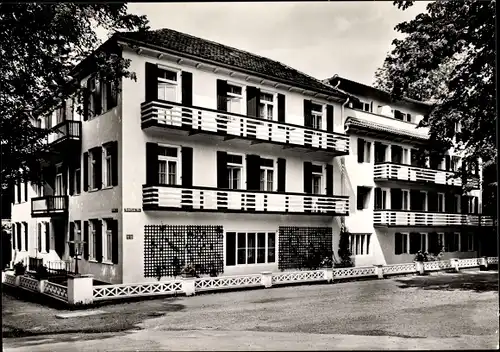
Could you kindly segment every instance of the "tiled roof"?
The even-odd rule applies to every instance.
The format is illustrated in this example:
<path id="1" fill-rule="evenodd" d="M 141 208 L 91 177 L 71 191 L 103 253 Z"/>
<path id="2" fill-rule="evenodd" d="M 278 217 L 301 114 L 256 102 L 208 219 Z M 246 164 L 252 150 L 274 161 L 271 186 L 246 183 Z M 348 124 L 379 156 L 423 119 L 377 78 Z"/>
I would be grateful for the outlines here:
<path id="1" fill-rule="evenodd" d="M 329 85 L 324 83 L 319 80 L 279 62 L 244 51 L 214 42 L 165 28 L 151 31 L 117 33 L 114 37 L 130 42 L 131 40 L 139 43 L 151 45 L 177 53 L 182 56 L 182 54 L 224 65 L 230 66 L 236 70 L 240 69 L 246 71 L 262 76 L 266 76 L 275 80 L 305 89 L 309 89 L 338 97 L 346 98 L 347 94 L 336 89 Z"/>
<path id="2" fill-rule="evenodd" d="M 418 133 L 417 131 L 413 132 L 404 130 L 389 126 L 384 125 L 369 121 L 365 121 L 357 118 L 352 117 L 348 117 L 345 122 L 346 128 L 351 128 L 351 126 L 363 129 L 373 130 L 382 132 L 394 135 L 398 135 L 408 137 L 414 139 L 422 140 L 423 141 L 429 138 L 423 133 Z"/>

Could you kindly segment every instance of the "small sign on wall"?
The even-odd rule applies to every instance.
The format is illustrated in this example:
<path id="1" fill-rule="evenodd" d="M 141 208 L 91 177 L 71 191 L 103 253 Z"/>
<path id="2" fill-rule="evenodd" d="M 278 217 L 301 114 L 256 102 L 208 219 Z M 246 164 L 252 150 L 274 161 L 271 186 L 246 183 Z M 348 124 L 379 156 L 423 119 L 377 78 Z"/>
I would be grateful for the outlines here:
<path id="1" fill-rule="evenodd" d="M 124 208 L 124 212 L 141 212 L 141 208 Z"/>
<path id="2" fill-rule="evenodd" d="M 132 240 L 133 238 L 133 234 L 126 234 L 126 239 L 128 240 Z"/>
<path id="3" fill-rule="evenodd" d="M 118 213 L 118 208 L 112 208 L 111 211 L 113 213 Z"/>

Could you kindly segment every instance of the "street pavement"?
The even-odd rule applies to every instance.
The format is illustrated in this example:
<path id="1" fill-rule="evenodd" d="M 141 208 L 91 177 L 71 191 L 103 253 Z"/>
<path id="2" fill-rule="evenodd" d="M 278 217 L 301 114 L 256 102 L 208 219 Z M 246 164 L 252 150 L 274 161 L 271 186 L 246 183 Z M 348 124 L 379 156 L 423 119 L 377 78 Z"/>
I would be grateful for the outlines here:
<path id="1" fill-rule="evenodd" d="M 56 334 L 41 334 L 27 337 L 2 339 L 4 351 L 127 351 L 176 350 L 340 350 L 411 349 L 498 349 L 498 272 L 469 271 L 457 274 L 440 274 L 423 277 L 402 277 L 390 279 L 288 287 L 198 295 L 193 297 L 179 297 L 101 307 L 97 308 L 109 313 L 82 318 L 61 319 L 50 324 L 61 324 L 73 320 L 72 326 L 82 320 L 82 324 L 105 324 L 107 315 L 111 316 L 118 308 L 131 310 L 137 305 L 158 317 L 142 320 L 133 330 L 95 333 L 65 332 L 62 327 Z M 3 315 L 3 324 L 15 325 L 15 315 Z M 43 314 L 58 314 L 57 311 Z"/>

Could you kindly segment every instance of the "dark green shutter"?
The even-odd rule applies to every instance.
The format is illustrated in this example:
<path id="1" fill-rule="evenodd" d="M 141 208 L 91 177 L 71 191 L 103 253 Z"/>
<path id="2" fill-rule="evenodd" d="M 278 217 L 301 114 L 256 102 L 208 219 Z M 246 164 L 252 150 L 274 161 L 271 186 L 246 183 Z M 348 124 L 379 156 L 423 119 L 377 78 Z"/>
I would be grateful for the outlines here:
<path id="1" fill-rule="evenodd" d="M 75 240 L 75 224 L 74 222 L 70 222 L 69 240 L 71 242 L 67 245 L 69 246 L 69 257 L 72 258 L 73 258 L 75 253 L 74 249 L 75 247 L 74 243 L 70 243 Z"/>
<path id="2" fill-rule="evenodd" d="M 158 185 L 159 181 L 159 174 L 158 151 L 158 144 L 147 142 L 146 145 L 146 184 L 151 186 L 152 185 Z"/>
<path id="3" fill-rule="evenodd" d="M 50 246 L 50 224 L 51 223 L 47 222 L 45 224 L 45 240 L 46 252 L 49 252 L 51 247 Z"/>
<path id="4" fill-rule="evenodd" d="M 376 210 L 380 210 L 383 208 L 382 205 L 382 192 L 381 188 L 377 187 L 376 187 L 374 191 L 374 209 Z"/>
<path id="5" fill-rule="evenodd" d="M 277 176 L 277 180 L 278 184 L 277 185 L 277 191 L 280 192 L 286 192 L 286 159 L 280 158 L 278 158 L 277 163 L 277 171 L 278 175 Z"/>
<path id="6" fill-rule="evenodd" d="M 247 104 L 247 116 L 258 117 L 259 115 L 260 92 L 260 89 L 257 88 L 252 86 L 247 86 L 246 92 Z"/>
<path id="7" fill-rule="evenodd" d="M 88 171 L 89 161 L 89 154 L 88 152 L 84 152 L 83 157 L 83 184 L 83 189 L 84 191 L 88 191 L 89 185 Z"/>
<path id="8" fill-rule="evenodd" d="M 118 264 L 119 252 L 118 226 L 118 221 L 114 219 L 109 221 L 110 227 L 111 225 L 112 237 L 112 260 L 113 264 Z"/>
<path id="9" fill-rule="evenodd" d="M 260 155 L 246 155 L 246 174 L 247 190 L 253 191 L 260 190 Z"/>
<path id="10" fill-rule="evenodd" d="M 95 238 L 96 246 L 95 252 L 96 254 L 96 258 L 95 258 L 98 262 L 102 262 L 103 258 L 103 248 L 102 243 L 103 239 L 102 238 L 103 234 L 102 233 L 102 223 L 99 219 L 94 221 L 95 230 L 95 234 L 96 240 Z"/>
<path id="11" fill-rule="evenodd" d="M 394 210 L 402 210 L 402 190 L 397 188 L 392 188 L 391 191 L 391 209 Z"/>
<path id="12" fill-rule="evenodd" d="M 111 157 L 111 167 L 112 185 L 117 187 L 118 183 L 118 176 L 119 172 L 118 167 L 118 142 L 116 141 L 112 141 L 109 146 Z"/>
<path id="13" fill-rule="evenodd" d="M 232 266 L 236 264 L 236 233 L 234 232 L 227 232 L 226 235 L 226 266 Z"/>
<path id="14" fill-rule="evenodd" d="M 402 253 L 403 235 L 404 234 L 399 233 L 395 233 L 395 255 L 403 254 Z"/>
<path id="15" fill-rule="evenodd" d="M 87 260 L 89 259 L 89 225 L 88 221 L 84 221 L 83 224 L 83 239 L 84 243 L 83 246 L 84 250 L 83 257 L 86 261 Z"/>
<path id="16" fill-rule="evenodd" d="M 157 65 L 146 61 L 145 68 L 145 100 L 146 102 L 158 100 L 158 70 Z"/>
<path id="17" fill-rule="evenodd" d="M 25 241 L 25 245 L 24 247 L 25 251 L 28 251 L 29 245 L 29 232 L 28 223 L 26 222 L 24 222 L 24 229 Z"/>
<path id="18" fill-rule="evenodd" d="M 182 152 L 181 150 L 182 156 L 182 186 L 185 187 L 192 187 L 193 185 L 193 148 L 189 147 L 182 147 Z"/>
<path id="19" fill-rule="evenodd" d="M 326 167 L 326 194 L 330 196 L 334 195 L 333 194 L 333 165 L 329 164 L 327 164 Z"/>
<path id="20" fill-rule="evenodd" d="M 278 93 L 277 97 L 278 109 L 278 122 L 283 122 L 283 124 L 286 120 L 286 110 L 285 95 Z"/>
<path id="21" fill-rule="evenodd" d="M 216 92 L 217 96 L 217 110 L 222 111 L 227 111 L 227 94 L 228 88 L 227 81 L 218 79 L 217 82 Z"/>
<path id="22" fill-rule="evenodd" d="M 187 107 L 191 107 L 193 103 L 192 80 L 192 73 L 183 71 L 181 75 L 182 105 Z M 193 125 L 192 121 L 194 117 L 191 109 L 187 109 L 183 108 L 182 111 L 182 124 L 184 128 L 191 128 Z"/>
<path id="23" fill-rule="evenodd" d="M 311 194 L 312 192 L 312 163 L 310 162 L 304 162 L 303 167 L 303 173 L 304 189 L 304 193 Z"/>
<path id="24" fill-rule="evenodd" d="M 314 127 L 313 126 L 312 115 L 312 101 L 310 100 L 306 100 L 305 98 L 304 103 L 304 126 L 310 128 Z"/>
<path id="25" fill-rule="evenodd" d="M 229 188 L 229 184 L 227 166 L 227 153 L 223 151 L 217 151 L 217 187 L 221 189 L 225 189 Z"/>
<path id="26" fill-rule="evenodd" d="M 88 80 L 87 78 L 87 85 L 86 87 L 82 89 L 82 95 L 83 115 L 83 120 L 86 121 L 89 119 L 90 111 L 89 113 L 90 97 L 90 92 L 88 88 L 89 86 L 90 77 Z"/>
<path id="27" fill-rule="evenodd" d="M 364 161 L 364 146 L 365 142 L 363 139 L 359 138 L 357 140 L 357 147 L 358 163 L 363 163 Z"/>
<path id="28" fill-rule="evenodd" d="M 327 131 L 329 132 L 333 132 L 334 130 L 334 109 L 332 105 L 326 105 L 326 111 L 327 127 Z"/>

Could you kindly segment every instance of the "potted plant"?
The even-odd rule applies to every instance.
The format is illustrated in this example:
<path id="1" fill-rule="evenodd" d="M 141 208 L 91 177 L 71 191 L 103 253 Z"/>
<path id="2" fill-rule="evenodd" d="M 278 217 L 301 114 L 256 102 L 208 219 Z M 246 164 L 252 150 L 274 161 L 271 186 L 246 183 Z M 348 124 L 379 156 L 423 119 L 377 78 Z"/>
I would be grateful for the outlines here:
<path id="1" fill-rule="evenodd" d="M 46 266 L 44 265 L 37 267 L 35 276 L 37 280 L 47 280 L 49 276 L 49 273 Z"/>
<path id="2" fill-rule="evenodd" d="M 188 264 L 188 265 L 185 266 L 181 272 L 181 277 L 186 278 L 194 278 L 198 277 L 198 276 L 194 267 L 193 266 Z"/>
<path id="3" fill-rule="evenodd" d="M 25 274 L 26 270 L 26 267 L 23 262 L 19 261 L 14 266 L 14 273 L 16 276 L 20 276 Z"/>

